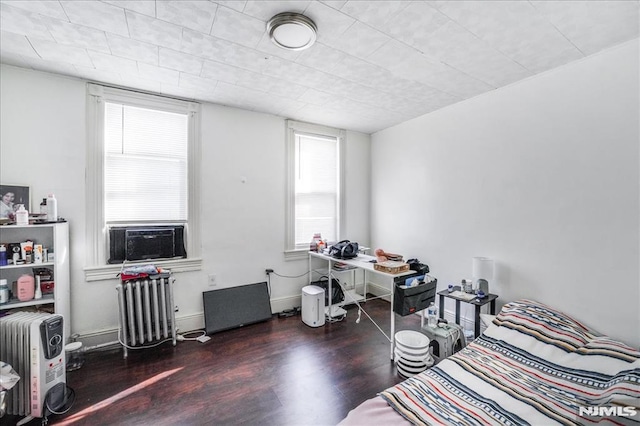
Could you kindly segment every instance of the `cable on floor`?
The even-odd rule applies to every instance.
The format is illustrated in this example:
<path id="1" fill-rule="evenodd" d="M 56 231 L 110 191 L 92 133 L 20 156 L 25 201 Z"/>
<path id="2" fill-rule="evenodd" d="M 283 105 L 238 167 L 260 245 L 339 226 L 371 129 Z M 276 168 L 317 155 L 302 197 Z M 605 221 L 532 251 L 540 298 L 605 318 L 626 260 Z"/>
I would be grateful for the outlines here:
<path id="1" fill-rule="evenodd" d="M 344 293 L 348 295 L 351 300 L 357 305 L 358 309 L 358 317 L 355 323 L 359 323 L 361 318 L 361 313 L 364 313 L 376 327 L 387 339 L 391 343 L 391 339 L 374 320 L 370 316 L 362 307 L 358 301 L 348 292 L 344 288 L 339 279 L 335 279 L 341 287 Z"/>
<path id="2" fill-rule="evenodd" d="M 180 341 L 196 341 L 201 337 L 206 335 L 206 332 L 203 330 L 195 330 L 186 332 L 177 335 L 177 340 Z M 188 337 L 186 336 L 190 335 L 195 333 L 199 333 L 199 335 L 194 337 Z"/>
<path id="3" fill-rule="evenodd" d="M 158 342 L 152 345 L 130 346 L 123 342 L 121 338 L 120 329 L 118 331 L 118 342 L 124 347 L 128 349 L 136 350 L 139 349 L 146 349 L 156 347 L 162 344 L 173 340 L 172 338 L 168 338 L 164 340 Z M 177 337 L 176 340 L 178 340 Z"/>

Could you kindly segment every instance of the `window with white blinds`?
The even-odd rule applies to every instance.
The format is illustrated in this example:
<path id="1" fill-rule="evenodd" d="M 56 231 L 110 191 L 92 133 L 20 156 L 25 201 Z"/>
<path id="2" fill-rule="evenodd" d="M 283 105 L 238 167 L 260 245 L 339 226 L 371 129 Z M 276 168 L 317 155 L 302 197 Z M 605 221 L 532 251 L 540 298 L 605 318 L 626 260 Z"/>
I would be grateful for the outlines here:
<path id="1" fill-rule="evenodd" d="M 106 102 L 105 107 L 104 148 L 104 200 L 105 222 L 109 224 L 128 222 L 164 222 L 185 223 L 188 217 L 188 113 L 177 113 Z"/>
<path id="2" fill-rule="evenodd" d="M 344 140 L 344 132 L 339 130 L 312 124 L 288 121 L 287 147 L 288 165 L 287 225 L 286 252 L 307 251 L 315 233 L 320 233 L 323 239 L 330 241 L 339 241 L 341 232 L 342 184 L 341 175 L 341 151 Z"/>
<path id="3" fill-rule="evenodd" d="M 295 165 L 295 246 L 308 245 L 315 233 L 321 233 L 322 238 L 331 241 L 336 241 L 338 234 L 338 197 L 339 193 L 338 144 L 338 139 L 334 137 L 325 137 L 297 133 L 295 137 L 296 160 Z"/>

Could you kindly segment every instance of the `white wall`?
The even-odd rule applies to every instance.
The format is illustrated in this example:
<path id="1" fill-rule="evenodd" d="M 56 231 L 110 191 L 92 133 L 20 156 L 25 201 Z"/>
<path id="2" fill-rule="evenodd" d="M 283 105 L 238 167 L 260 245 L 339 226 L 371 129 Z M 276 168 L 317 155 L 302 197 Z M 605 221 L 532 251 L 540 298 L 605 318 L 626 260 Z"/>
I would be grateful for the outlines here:
<path id="1" fill-rule="evenodd" d="M 177 316 L 184 329 L 202 326 L 202 291 L 208 291 L 207 274 L 217 274 L 218 288 L 267 280 L 264 269 L 271 268 L 284 275 L 298 275 L 307 271 L 307 260 L 284 261 L 285 120 L 280 117 L 209 104 L 202 104 L 202 247 L 203 267 L 201 271 L 176 274 L 176 303 L 180 309 Z M 85 83 L 79 80 L 2 65 L 0 82 L 1 156 L 0 182 L 30 185 L 33 204 L 52 190 L 58 199 L 59 214 L 70 221 L 71 251 L 72 333 L 79 333 L 96 343 L 113 337 L 117 322 L 116 280 L 86 282 L 84 276 L 85 248 L 89 243 L 85 234 L 85 194 L 86 134 Z M 346 215 L 347 237 L 369 244 L 369 222 L 370 140 L 368 135 L 347 131 L 346 165 L 348 202 Z M 277 310 L 300 305 L 300 290 L 307 278 L 289 279 L 272 276 L 272 306 Z"/>
<path id="2" fill-rule="evenodd" d="M 640 345 L 639 206 L 639 95 L 638 40 L 479 97 L 449 107 L 372 135 L 372 238 L 374 246 L 416 257 L 428 263 L 441 288 L 471 276 L 472 256 L 489 256 L 496 260 L 496 280 L 490 287 L 502 303 L 525 296 L 563 309 L 595 329 L 636 346 Z"/>

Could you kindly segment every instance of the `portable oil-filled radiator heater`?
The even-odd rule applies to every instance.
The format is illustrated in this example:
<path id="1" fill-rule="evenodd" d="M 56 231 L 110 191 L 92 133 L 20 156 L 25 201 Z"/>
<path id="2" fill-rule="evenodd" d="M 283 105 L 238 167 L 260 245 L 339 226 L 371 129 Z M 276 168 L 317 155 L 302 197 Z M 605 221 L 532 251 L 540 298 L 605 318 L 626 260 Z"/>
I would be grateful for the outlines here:
<path id="1" fill-rule="evenodd" d="M 120 320 L 120 334 L 119 339 L 124 351 L 124 358 L 128 357 L 128 349 L 135 349 L 153 346 L 157 343 L 171 339 L 175 347 L 177 341 L 176 332 L 173 286 L 174 280 L 170 272 L 150 273 L 139 273 L 127 274 L 123 272 L 121 276 L 121 282 L 117 285 Z"/>
<path id="2" fill-rule="evenodd" d="M 45 418 L 50 414 L 60 414 L 68 403 L 72 402 L 73 393 L 66 385 L 66 367 L 63 330 L 63 316 L 54 314 L 29 312 L 16 312 L 0 318 L 0 359 L 11 366 L 20 378 L 11 389 L 6 391 L 5 408 L 7 415 L 27 416 L 17 424 L 23 424 L 34 418 Z"/>

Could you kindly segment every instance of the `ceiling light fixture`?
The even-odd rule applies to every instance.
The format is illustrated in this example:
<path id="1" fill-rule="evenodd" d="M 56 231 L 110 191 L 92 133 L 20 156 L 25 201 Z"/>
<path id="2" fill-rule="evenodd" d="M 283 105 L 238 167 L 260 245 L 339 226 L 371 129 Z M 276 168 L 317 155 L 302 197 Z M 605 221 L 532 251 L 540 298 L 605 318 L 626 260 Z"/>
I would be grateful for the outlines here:
<path id="1" fill-rule="evenodd" d="M 292 12 L 285 12 L 276 15 L 269 20 L 267 24 L 267 30 L 270 37 L 274 44 L 281 48 L 294 51 L 306 49 L 314 44 L 316 40 L 317 27 L 311 19 L 304 15 Z"/>

